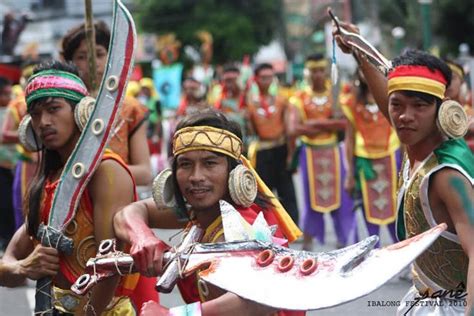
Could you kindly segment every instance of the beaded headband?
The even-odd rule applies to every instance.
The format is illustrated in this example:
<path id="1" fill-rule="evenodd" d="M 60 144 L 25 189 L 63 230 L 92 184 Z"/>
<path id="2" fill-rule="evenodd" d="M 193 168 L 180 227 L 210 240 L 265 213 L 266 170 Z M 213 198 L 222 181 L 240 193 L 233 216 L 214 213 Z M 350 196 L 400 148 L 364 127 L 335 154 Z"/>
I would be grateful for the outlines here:
<path id="1" fill-rule="evenodd" d="M 84 97 L 88 95 L 87 88 L 81 79 L 77 76 L 69 72 L 51 69 L 49 70 L 42 71 L 30 77 L 25 90 L 26 101 L 28 109 L 30 108 L 32 102 L 43 97 L 61 97 L 75 102 L 79 102 Z"/>
<path id="2" fill-rule="evenodd" d="M 221 129 L 208 126 L 196 126 L 194 127 L 188 127 L 180 129 L 174 134 L 173 143 L 173 155 L 175 156 L 186 152 L 198 150 L 206 150 L 221 153 L 231 157 L 239 161 L 242 151 L 242 141 L 234 134 L 228 131 Z"/>
<path id="3" fill-rule="evenodd" d="M 424 66 L 401 65 L 393 69 L 388 76 L 388 92 L 389 96 L 393 91 L 405 90 L 421 92 L 429 94 L 442 99 L 444 98 L 447 82 L 443 74 L 438 70 L 431 71 L 428 67 Z"/>

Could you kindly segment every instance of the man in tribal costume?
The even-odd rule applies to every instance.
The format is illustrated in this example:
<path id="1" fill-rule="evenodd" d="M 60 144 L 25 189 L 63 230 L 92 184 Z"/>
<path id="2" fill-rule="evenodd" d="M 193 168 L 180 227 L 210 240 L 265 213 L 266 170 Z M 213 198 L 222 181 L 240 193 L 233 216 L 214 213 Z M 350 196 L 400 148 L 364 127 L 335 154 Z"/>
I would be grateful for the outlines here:
<path id="1" fill-rule="evenodd" d="M 213 101 L 214 108 L 222 112 L 230 119 L 236 122 L 240 125 L 243 135 L 244 146 L 245 145 L 246 139 L 247 126 L 245 118 L 245 111 L 246 105 L 245 94 L 239 85 L 240 70 L 237 66 L 231 65 L 226 65 L 223 70 L 221 80 L 221 84 L 215 86 L 211 92 Z"/>
<path id="2" fill-rule="evenodd" d="M 358 70 L 354 86 L 354 90 L 341 97 L 341 107 L 348 121 L 346 128 L 345 139 L 346 159 L 348 163 L 348 171 L 344 180 L 344 189 L 355 198 L 360 199 L 365 222 L 369 235 L 379 235 L 381 225 L 387 225 L 390 234 L 393 242 L 397 241 L 395 230 L 396 206 L 396 191 L 398 171 L 401 163 L 400 144 L 397 136 L 390 124 L 379 110 L 362 74 Z"/>
<path id="3" fill-rule="evenodd" d="M 345 176 L 347 167 L 344 157 L 343 144 L 339 145 L 337 133 L 345 129 L 345 119 L 336 117 L 336 105 L 333 99 L 330 83 L 327 79 L 327 70 L 328 62 L 320 53 L 307 57 L 305 66 L 309 79 L 309 85 L 295 94 L 290 100 L 291 104 L 290 135 L 299 138 L 301 142 L 299 156 L 304 192 L 304 206 L 302 226 L 305 235 L 303 249 L 312 250 L 313 236 L 323 245 L 325 241 L 325 235 L 324 214 L 330 213 L 334 224 L 339 248 L 354 242 L 356 238 L 356 226 L 351 197 L 343 189 L 343 180 Z"/>
<path id="4" fill-rule="evenodd" d="M 436 57 L 420 51 L 409 51 L 393 60 L 386 79 L 357 49 L 356 55 L 368 84 L 382 113 L 390 120 L 406 150 L 399 181 L 397 228 L 397 236 L 402 240 L 427 230 L 438 223 L 446 222 L 448 228 L 425 252 L 416 259 L 413 269 L 413 286 L 406 295 L 398 311 L 399 315 L 470 315 L 473 311 L 474 279 L 474 243 L 472 239 L 474 232 L 474 158 L 462 137 L 467 129 L 467 118 L 462 106 L 445 98 L 445 92 L 451 81 L 451 71 L 445 63 Z M 335 35 L 339 45 L 345 52 L 350 52 L 348 42 L 344 40 L 344 36 L 335 31 Z M 358 32 L 356 27 L 341 22 L 342 27 Z"/>
<path id="5" fill-rule="evenodd" d="M 213 111 L 206 111 L 188 116 L 179 123 L 173 140 L 173 158 L 172 169 L 162 172 L 155 181 L 157 190 L 154 194 L 155 202 L 151 199 L 139 201 L 123 209 L 114 219 L 115 230 L 121 240 L 131 243 L 131 254 L 138 270 L 147 275 L 159 275 L 163 270 L 163 253 L 168 247 L 155 236 L 151 228 L 190 228 L 193 223 L 205 231 L 200 242 L 212 243 L 225 241 L 227 234 L 224 229 L 219 200 L 225 200 L 235 208 L 245 221 L 252 224 L 261 212 L 269 225 L 278 225 L 276 236 L 284 237 L 291 241 L 295 240 L 300 234 L 299 230 L 273 195 L 260 179 L 242 153 L 242 141 L 238 124 L 228 120 L 223 114 Z M 198 315 L 202 314 L 231 315 L 241 314 L 250 315 L 260 315 L 278 311 L 271 308 L 243 299 L 236 295 L 213 286 L 201 280 L 197 274 L 192 274 L 186 278 L 178 280 L 178 286 L 185 302 L 190 305 L 169 309 L 170 314 L 193 310 Z M 142 315 L 160 315 L 169 313 L 167 309 L 156 304 L 147 304 L 142 311 Z M 240 192 L 234 191 L 251 177 L 255 177 L 255 182 Z M 292 315 L 305 313 L 279 311 L 280 315 Z"/>
<path id="6" fill-rule="evenodd" d="M 37 174 L 31 185 L 28 195 L 27 223 L 23 224 L 15 234 L 5 253 L 2 275 L 2 283 L 9 286 L 18 286 L 24 283 L 25 278 L 38 279 L 48 276 L 54 276 L 53 285 L 53 313 L 76 313 L 82 310 L 85 304 L 97 314 L 108 315 L 119 312 L 133 315 L 134 308 L 128 296 L 133 292 L 138 276 L 133 275 L 122 278 L 113 278 L 100 285 L 89 298 L 79 297 L 70 291 L 70 287 L 84 271 L 87 260 L 97 252 L 98 241 L 115 237 L 112 222 L 113 215 L 122 207 L 136 200 L 135 184 L 132 176 L 126 165 L 117 154 L 106 152 L 96 171 L 81 196 L 79 205 L 72 219 L 65 229 L 65 236 L 73 240 L 74 248 L 72 254 L 58 254 L 57 249 L 42 246 L 35 238 L 40 224 L 47 224 L 64 166 L 75 148 L 81 135 L 80 127 L 74 119 L 75 110 L 83 105 L 87 98 L 88 92 L 75 67 L 57 62 L 38 66 L 28 81 L 25 94 L 28 113 L 21 125 L 27 128 L 24 134 L 20 131 L 20 139 L 27 140 L 29 146 L 35 146 L 41 150 L 41 160 Z"/>
<path id="7" fill-rule="evenodd" d="M 293 146 L 292 142 L 287 138 L 287 128 L 288 100 L 279 94 L 274 72 L 272 65 L 264 63 L 256 66 L 254 73 L 255 82 L 250 89 L 247 98 L 247 115 L 250 127 L 254 131 L 249 136 L 253 136 L 257 139 L 251 142 L 248 149 L 248 156 L 258 173 L 271 190 L 276 190 L 278 196 L 281 200 L 283 205 L 293 219 L 297 224 L 299 218 L 294 187 L 290 168 Z"/>

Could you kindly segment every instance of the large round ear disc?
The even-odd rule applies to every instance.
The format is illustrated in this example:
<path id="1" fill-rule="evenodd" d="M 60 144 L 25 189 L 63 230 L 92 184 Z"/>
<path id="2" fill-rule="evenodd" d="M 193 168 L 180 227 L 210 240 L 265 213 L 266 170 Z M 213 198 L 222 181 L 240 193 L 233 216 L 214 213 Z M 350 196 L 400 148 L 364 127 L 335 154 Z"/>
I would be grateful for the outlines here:
<path id="1" fill-rule="evenodd" d="M 461 138 L 467 133 L 468 127 L 468 118 L 466 113 L 463 107 L 457 102 L 453 100 L 447 100 L 442 103 L 439 109 L 438 114 L 437 120 L 438 126 L 442 133 L 448 137 L 454 139 Z"/>
<path id="2" fill-rule="evenodd" d="M 239 165 L 230 172 L 229 177 L 228 183 L 230 196 L 234 203 L 242 206 L 247 207 L 251 206 L 254 202 L 257 195 L 258 188 L 256 179 L 252 172 L 246 167 L 242 165 Z"/>
<path id="3" fill-rule="evenodd" d="M 76 105 L 74 112 L 74 120 L 80 131 L 84 131 L 83 130 L 89 119 L 95 107 L 96 101 L 95 99 L 89 96 L 85 96 L 87 97 L 82 98 L 80 102 Z"/>
<path id="4" fill-rule="evenodd" d="M 153 182 L 152 189 L 152 195 L 155 202 L 158 208 L 174 208 L 177 204 L 174 195 L 174 186 L 172 180 L 172 171 L 169 167 L 160 172 L 155 178 Z"/>
<path id="5" fill-rule="evenodd" d="M 28 113 L 22 120 L 19 125 L 18 129 L 18 133 L 20 142 L 28 151 L 33 152 L 37 152 L 42 148 L 42 144 L 40 139 L 36 136 L 32 126 L 31 116 Z"/>

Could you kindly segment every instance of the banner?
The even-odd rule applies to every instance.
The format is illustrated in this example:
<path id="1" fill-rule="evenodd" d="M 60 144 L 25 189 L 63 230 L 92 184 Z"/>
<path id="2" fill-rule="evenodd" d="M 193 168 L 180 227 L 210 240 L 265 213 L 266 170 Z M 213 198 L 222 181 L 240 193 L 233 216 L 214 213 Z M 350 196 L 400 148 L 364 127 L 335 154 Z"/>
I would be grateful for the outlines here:
<path id="1" fill-rule="evenodd" d="M 169 109 L 176 109 L 179 105 L 181 93 L 181 81 L 183 66 L 181 63 L 176 63 L 171 65 L 167 65 L 153 66 L 153 80 L 157 91 L 159 95 L 162 107 Z"/>

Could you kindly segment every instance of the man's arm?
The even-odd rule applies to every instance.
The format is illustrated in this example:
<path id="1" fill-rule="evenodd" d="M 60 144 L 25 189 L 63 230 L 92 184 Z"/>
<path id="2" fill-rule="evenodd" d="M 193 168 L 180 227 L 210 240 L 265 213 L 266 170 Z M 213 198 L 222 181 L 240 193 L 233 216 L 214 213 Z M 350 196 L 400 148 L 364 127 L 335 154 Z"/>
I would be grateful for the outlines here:
<path id="1" fill-rule="evenodd" d="M 150 155 L 149 150 L 147 142 L 146 132 L 148 124 L 147 122 L 143 122 L 137 130 L 133 134 L 130 139 L 129 146 L 129 150 L 130 162 L 128 166 L 134 177 L 137 185 L 150 185 L 152 178 L 151 174 Z"/>
<path id="2" fill-rule="evenodd" d="M 112 159 L 101 162 L 88 187 L 93 202 L 94 232 L 95 240 L 97 245 L 103 240 L 115 237 L 113 225 L 113 218 L 116 212 L 122 207 L 133 202 L 134 198 L 133 185 L 132 179 L 126 170 L 117 162 Z M 112 298 L 119 280 L 119 276 L 102 281 L 96 285 L 92 291 L 90 302 L 96 314 L 100 315 Z"/>
<path id="3" fill-rule="evenodd" d="M 46 276 L 55 276 L 59 268 L 59 262 L 58 253 L 56 249 L 39 245 L 34 248 L 33 243 L 27 233 L 25 223 L 15 233 L 7 248 L 0 264 L 0 286 L 14 287 L 23 285 L 26 278 L 37 280 Z"/>
<path id="4" fill-rule="evenodd" d="M 356 59 L 368 85 L 369 89 L 373 96 L 380 110 L 386 118 L 390 121 L 388 111 L 387 78 L 373 65 L 365 58 L 361 56 L 358 52 L 354 52 L 354 56 Z M 346 43 L 341 35 L 337 33 L 337 28 L 333 25 L 333 34 L 339 47 L 344 53 L 349 54 L 353 52 L 350 46 Z M 349 31 L 358 34 L 360 33 L 358 27 L 352 24 L 343 22 L 339 22 L 340 26 Z"/>
<path id="5" fill-rule="evenodd" d="M 474 193 L 473 184 L 464 176 L 459 171 L 452 169 L 442 169 L 435 174 L 430 187 L 430 191 L 435 190 L 429 194 L 438 195 L 448 212 L 456 233 L 459 239 L 463 249 L 469 258 L 468 272 L 466 289 L 468 294 L 467 299 L 466 315 L 470 315 L 473 310 L 474 298 L 474 241 L 471 236 L 474 236 Z"/>
<path id="6" fill-rule="evenodd" d="M 354 189 L 355 185 L 354 170 L 354 157 L 355 135 L 355 131 L 353 126 L 349 121 L 346 127 L 345 138 L 345 152 L 347 164 L 346 178 L 344 180 L 344 188 L 350 195 Z"/>
<path id="7" fill-rule="evenodd" d="M 155 276 L 160 274 L 162 269 L 162 256 L 167 247 L 162 241 L 157 238 L 151 228 L 155 228 L 174 229 L 183 228 L 186 223 L 179 222 L 173 210 L 167 209 L 158 209 L 152 198 L 146 200 L 142 200 L 126 206 L 118 212 L 114 218 L 114 227 L 117 238 L 131 245 L 130 253 L 139 272 L 149 276 Z"/>
<path id="8" fill-rule="evenodd" d="M 9 106 L 5 115 L 5 118 L 3 122 L 3 126 L 1 126 L 1 131 L 0 135 L 2 136 L 0 140 L 0 143 L 5 143 L 3 144 L 12 143 L 19 143 L 18 130 L 18 125 L 15 120 L 12 111 L 13 111 Z"/>
<path id="9" fill-rule="evenodd" d="M 273 308 L 256 303 L 249 300 L 244 299 L 240 297 L 235 294 L 229 292 L 217 298 L 202 304 L 202 315 L 206 316 L 221 315 L 245 315 L 252 316 L 269 315 L 278 311 Z"/>
<path id="10" fill-rule="evenodd" d="M 308 120 L 306 123 L 310 129 L 314 129 L 315 132 L 319 132 L 323 131 L 328 132 L 336 132 L 342 130 L 344 130 L 346 126 L 346 119 L 342 118 L 339 119 L 333 118 L 329 119 Z"/>

